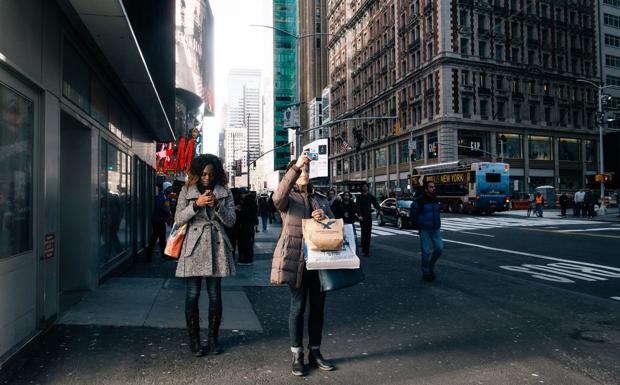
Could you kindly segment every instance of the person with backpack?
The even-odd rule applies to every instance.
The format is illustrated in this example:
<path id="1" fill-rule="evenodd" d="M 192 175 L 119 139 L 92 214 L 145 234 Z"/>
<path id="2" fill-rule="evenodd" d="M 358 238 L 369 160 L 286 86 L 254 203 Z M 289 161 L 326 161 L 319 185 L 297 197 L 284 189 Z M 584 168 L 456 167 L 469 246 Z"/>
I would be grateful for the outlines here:
<path id="1" fill-rule="evenodd" d="M 443 251 L 443 242 L 440 230 L 441 226 L 441 220 L 440 215 L 441 205 L 436 196 L 435 183 L 424 180 L 424 192 L 416 199 L 411 203 L 409 217 L 414 229 L 418 229 L 420 241 L 422 278 L 424 281 L 431 282 L 435 280 L 436 276 L 434 268 L 436 263 Z M 431 246 L 433 250 L 431 254 Z"/>

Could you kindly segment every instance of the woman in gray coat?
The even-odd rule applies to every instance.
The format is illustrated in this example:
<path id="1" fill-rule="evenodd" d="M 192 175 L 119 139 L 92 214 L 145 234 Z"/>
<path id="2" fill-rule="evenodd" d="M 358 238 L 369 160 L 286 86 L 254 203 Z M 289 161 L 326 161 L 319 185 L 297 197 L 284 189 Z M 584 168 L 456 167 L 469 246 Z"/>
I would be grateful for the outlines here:
<path id="1" fill-rule="evenodd" d="M 299 159 L 290 163 L 286 173 L 273 195 L 274 204 L 281 213 L 283 224 L 281 235 L 275 250 L 272 263 L 271 282 L 275 284 L 289 284 L 291 297 L 289 316 L 289 324 L 290 344 L 293 355 L 292 374 L 298 376 L 306 375 L 303 347 L 304 315 L 307 301 L 309 301 L 308 332 L 309 340 L 309 364 L 322 370 L 333 370 L 334 366 L 323 358 L 320 349 L 324 315 L 325 293 L 321 291 L 318 270 L 306 270 L 303 249 L 302 218 L 312 218 L 319 220 L 329 216 L 333 218 L 328 201 L 323 197 L 312 192 L 307 171 L 310 160 L 306 155 L 301 155 Z"/>
<path id="2" fill-rule="evenodd" d="M 232 247 L 223 227 L 234 227 L 235 219 L 234 199 L 230 191 L 226 186 L 227 180 L 220 158 L 208 153 L 194 158 L 190 166 L 187 182 L 179 194 L 175 217 L 175 221 L 179 226 L 187 223 L 187 229 L 175 276 L 186 278 L 186 296 L 185 313 L 191 351 L 196 357 L 209 353 L 218 354 L 222 351 L 218 343 L 219 329 L 222 317 L 221 278 L 235 274 L 235 266 L 232 254 Z M 209 324 L 208 343 L 206 347 L 201 347 L 198 303 L 203 279 L 205 279 L 209 298 Z"/>

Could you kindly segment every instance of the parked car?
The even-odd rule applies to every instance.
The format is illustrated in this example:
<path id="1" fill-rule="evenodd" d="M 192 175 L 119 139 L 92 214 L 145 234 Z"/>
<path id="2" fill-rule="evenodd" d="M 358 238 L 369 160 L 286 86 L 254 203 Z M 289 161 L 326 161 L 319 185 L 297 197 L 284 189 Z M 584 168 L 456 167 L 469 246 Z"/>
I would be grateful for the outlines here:
<path id="1" fill-rule="evenodd" d="M 380 209 L 377 215 L 377 222 L 381 227 L 387 223 L 395 224 L 400 229 L 411 227 L 411 224 L 409 220 L 409 211 L 413 198 L 389 198 L 380 203 Z"/>

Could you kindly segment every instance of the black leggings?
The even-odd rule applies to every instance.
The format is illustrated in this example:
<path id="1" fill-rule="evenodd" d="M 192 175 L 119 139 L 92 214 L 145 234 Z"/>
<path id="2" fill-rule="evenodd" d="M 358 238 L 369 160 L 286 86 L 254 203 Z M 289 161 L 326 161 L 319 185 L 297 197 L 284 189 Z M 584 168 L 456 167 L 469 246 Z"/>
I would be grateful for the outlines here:
<path id="1" fill-rule="evenodd" d="M 309 346 L 316 347 L 321 346 L 323 324 L 324 322 L 324 307 L 326 294 L 320 290 L 320 283 L 317 270 L 304 270 L 303 273 L 301 288 L 290 288 L 291 297 L 289 319 L 290 346 L 296 348 L 303 347 L 304 315 L 307 301 L 309 300 L 308 332 L 309 336 Z"/>
<path id="2" fill-rule="evenodd" d="M 186 277 L 186 297 L 185 312 L 191 312 L 198 311 L 198 307 L 203 277 L 206 281 L 206 284 L 209 301 L 209 315 L 213 316 L 217 315 L 221 316 L 222 312 L 221 278 L 222 277 L 205 277 L 200 276 L 196 277 Z"/>

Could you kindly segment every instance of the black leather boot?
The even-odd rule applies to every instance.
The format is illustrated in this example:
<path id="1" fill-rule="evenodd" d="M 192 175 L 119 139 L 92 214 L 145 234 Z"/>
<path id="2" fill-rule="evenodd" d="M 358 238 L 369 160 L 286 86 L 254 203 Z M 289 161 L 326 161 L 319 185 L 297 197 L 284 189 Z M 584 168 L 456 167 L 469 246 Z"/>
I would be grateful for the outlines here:
<path id="1" fill-rule="evenodd" d="M 328 361 L 324 359 L 319 349 L 309 349 L 308 361 L 310 366 L 318 368 L 325 371 L 331 371 L 335 369 L 335 366 Z"/>
<path id="2" fill-rule="evenodd" d="M 201 345 L 200 335 L 199 316 L 197 312 L 193 311 L 185 311 L 186 322 L 189 338 L 189 346 L 191 351 L 194 356 L 198 357 L 202 356 L 206 353 Z"/>
<path id="3" fill-rule="evenodd" d="M 304 354 L 301 350 L 300 352 L 293 352 L 292 370 L 292 374 L 296 376 L 304 376 L 308 373 L 304 364 Z"/>
<path id="4" fill-rule="evenodd" d="M 219 330 L 221 323 L 221 318 L 222 318 L 221 314 L 209 315 L 209 323 L 208 340 L 207 351 L 209 354 L 213 354 L 217 355 L 222 353 L 222 349 L 219 343 Z"/>

